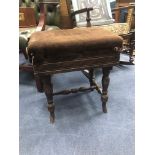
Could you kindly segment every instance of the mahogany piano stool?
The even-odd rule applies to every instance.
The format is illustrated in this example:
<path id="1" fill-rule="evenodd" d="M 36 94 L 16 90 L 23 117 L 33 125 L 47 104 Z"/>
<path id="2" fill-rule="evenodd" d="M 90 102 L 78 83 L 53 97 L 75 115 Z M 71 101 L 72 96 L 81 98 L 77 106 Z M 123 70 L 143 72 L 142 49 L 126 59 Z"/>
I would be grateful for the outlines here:
<path id="1" fill-rule="evenodd" d="M 106 113 L 107 109 L 106 105 L 108 98 L 108 87 L 110 79 L 109 78 L 109 73 L 113 66 L 119 64 L 119 60 L 120 54 L 119 50 L 122 46 L 123 41 L 121 37 L 116 35 L 111 32 L 99 27 L 89 27 L 85 28 L 80 28 L 60 30 L 46 31 L 37 32 L 33 33 L 29 40 L 28 47 L 28 51 L 29 59 L 33 65 L 34 74 L 40 78 L 43 86 L 43 90 L 46 96 L 48 105 L 48 109 L 50 113 L 50 121 L 53 123 L 55 120 L 55 112 L 54 114 L 55 106 L 53 100 L 54 95 L 75 93 L 79 92 L 91 91 L 96 89 L 99 94 L 101 95 L 102 107 L 103 112 Z M 53 75 L 57 73 L 67 72 L 72 71 L 81 71 L 88 79 L 91 87 L 83 87 L 67 90 L 57 92 L 53 92 L 52 74 Z M 102 78 L 102 89 L 96 84 L 93 73 L 95 68 L 102 68 L 103 75 Z"/>

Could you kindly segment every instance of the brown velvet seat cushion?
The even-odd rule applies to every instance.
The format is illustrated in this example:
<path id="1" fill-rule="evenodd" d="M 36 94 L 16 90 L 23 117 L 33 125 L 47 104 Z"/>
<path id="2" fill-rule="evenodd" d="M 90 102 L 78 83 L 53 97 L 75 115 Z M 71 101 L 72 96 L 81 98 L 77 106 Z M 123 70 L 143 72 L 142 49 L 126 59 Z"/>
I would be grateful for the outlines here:
<path id="1" fill-rule="evenodd" d="M 75 52 L 79 51 L 81 52 L 85 50 L 89 51 L 90 50 L 105 49 L 117 47 L 121 47 L 122 45 L 122 38 L 109 31 L 102 28 L 96 28 L 90 27 L 92 28 L 84 28 L 72 29 L 62 30 L 48 31 L 36 32 L 31 35 L 30 40 L 28 46 L 28 53 L 34 52 L 39 54 L 44 53 L 52 54 L 57 53 L 57 54 L 61 52 L 65 53 L 66 52 Z"/>

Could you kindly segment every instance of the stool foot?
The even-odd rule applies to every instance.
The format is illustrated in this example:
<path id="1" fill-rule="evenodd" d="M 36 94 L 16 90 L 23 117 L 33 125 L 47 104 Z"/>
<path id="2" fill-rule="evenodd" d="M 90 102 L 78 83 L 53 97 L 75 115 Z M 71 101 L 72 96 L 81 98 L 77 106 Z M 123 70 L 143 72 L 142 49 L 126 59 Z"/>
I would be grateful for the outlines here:
<path id="1" fill-rule="evenodd" d="M 50 115 L 50 123 L 53 124 L 54 124 L 55 120 L 55 117 Z"/>
<path id="2" fill-rule="evenodd" d="M 132 65 L 134 61 L 134 58 L 135 57 L 131 56 L 129 61 Z"/>
<path id="3" fill-rule="evenodd" d="M 108 96 L 101 96 L 102 106 L 102 111 L 105 113 L 107 113 L 107 108 L 106 103 L 108 99 Z"/>
<path id="4" fill-rule="evenodd" d="M 52 104 L 48 103 L 48 110 L 50 113 L 50 123 L 54 123 L 55 121 L 55 115 L 54 111 L 55 109 L 55 105 L 52 103 L 50 103 Z"/>
<path id="5" fill-rule="evenodd" d="M 103 72 L 102 81 L 102 92 L 101 97 L 102 105 L 102 109 L 104 113 L 107 113 L 107 109 L 106 104 L 108 100 L 108 88 L 110 80 L 109 76 L 111 68 L 102 68 L 102 74 Z"/>

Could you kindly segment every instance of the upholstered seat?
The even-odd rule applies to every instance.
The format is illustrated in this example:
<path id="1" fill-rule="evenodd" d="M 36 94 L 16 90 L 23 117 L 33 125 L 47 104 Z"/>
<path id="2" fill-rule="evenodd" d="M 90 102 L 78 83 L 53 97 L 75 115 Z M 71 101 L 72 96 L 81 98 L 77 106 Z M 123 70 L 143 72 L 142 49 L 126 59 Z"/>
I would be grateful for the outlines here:
<path id="1" fill-rule="evenodd" d="M 33 59 L 32 56 L 36 56 L 35 57 L 39 63 L 36 63 L 34 59 L 33 63 L 35 63 L 33 68 L 35 73 L 47 71 L 53 73 L 57 73 L 61 70 L 69 71 L 73 66 L 74 69 L 82 67 L 91 66 L 98 66 L 104 63 L 109 63 L 109 61 L 114 64 L 119 60 L 118 55 L 118 51 L 114 47 L 122 47 L 122 43 L 123 39 L 119 36 L 109 31 L 99 27 L 90 27 L 88 28 L 81 28 L 61 30 L 49 31 L 45 31 L 37 32 L 32 34 L 28 43 L 28 54 L 30 59 Z M 95 60 L 98 59 L 98 61 Z"/>
<path id="2" fill-rule="evenodd" d="M 109 48 L 113 48 L 117 46 L 121 46 L 122 44 L 122 38 L 109 31 L 105 30 L 100 27 L 92 27 L 88 28 L 80 28 L 63 30 L 47 31 L 37 32 L 32 34 L 30 40 L 28 44 L 29 49 L 29 55 L 32 51 L 33 52 L 37 53 L 37 55 L 41 54 L 43 57 L 42 53 L 44 56 L 48 58 L 52 56 L 55 60 L 57 55 L 58 55 L 60 59 L 60 55 L 65 56 L 74 55 L 76 59 L 77 58 L 76 56 L 80 57 L 89 56 L 94 53 L 95 54 L 96 54 L 96 50 Z M 87 50 L 88 51 L 90 52 L 88 54 Z M 102 53 L 105 51 L 101 51 Z"/>

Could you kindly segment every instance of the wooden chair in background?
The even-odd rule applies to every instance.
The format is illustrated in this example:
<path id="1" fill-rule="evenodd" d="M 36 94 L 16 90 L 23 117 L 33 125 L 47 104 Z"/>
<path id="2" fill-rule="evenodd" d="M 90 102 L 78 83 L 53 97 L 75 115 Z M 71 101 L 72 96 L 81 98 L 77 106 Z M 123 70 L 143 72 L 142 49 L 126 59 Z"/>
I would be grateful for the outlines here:
<path id="1" fill-rule="evenodd" d="M 121 8 L 122 12 L 120 11 L 114 12 L 118 15 L 115 16 L 120 17 L 120 15 L 123 19 L 123 22 L 127 21 L 129 17 L 128 16 L 128 12 L 130 15 L 129 15 L 131 19 L 130 26 L 129 37 L 127 37 L 127 39 L 124 43 L 124 49 L 123 47 L 122 51 L 129 54 L 130 60 L 129 58 L 129 63 L 120 61 L 120 64 L 134 64 L 135 47 L 135 8 L 134 8 L 133 7 L 132 14 L 131 14 L 131 10 L 129 11 L 126 7 L 130 6 L 134 6 L 135 7 L 135 1 L 136 0 L 116 0 L 116 8 Z"/>

